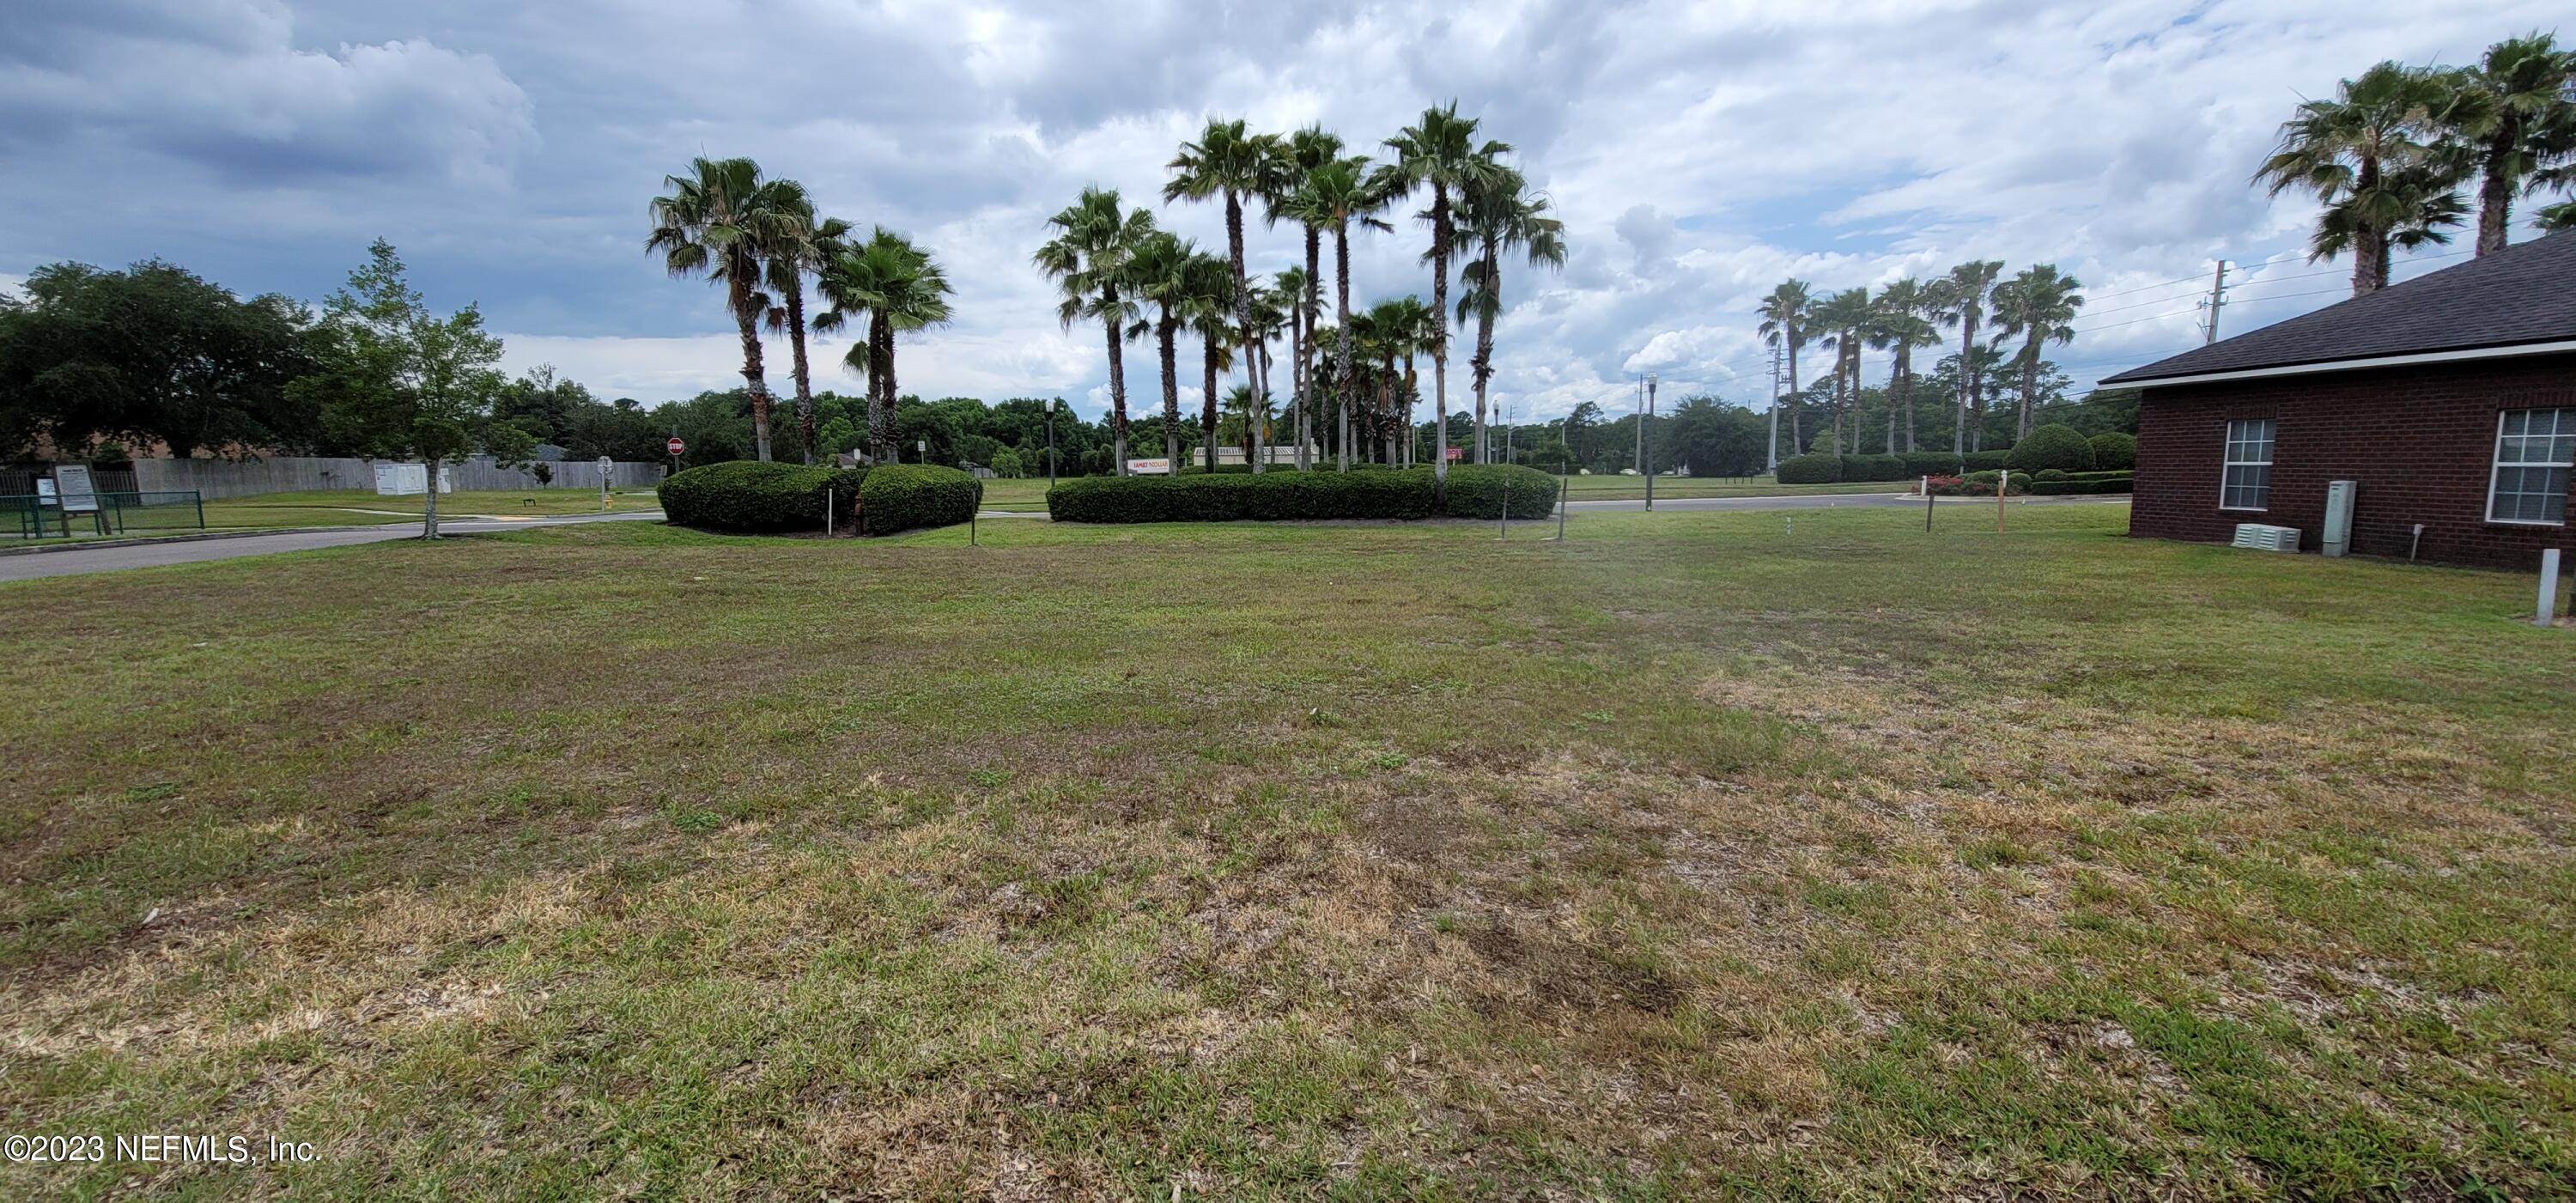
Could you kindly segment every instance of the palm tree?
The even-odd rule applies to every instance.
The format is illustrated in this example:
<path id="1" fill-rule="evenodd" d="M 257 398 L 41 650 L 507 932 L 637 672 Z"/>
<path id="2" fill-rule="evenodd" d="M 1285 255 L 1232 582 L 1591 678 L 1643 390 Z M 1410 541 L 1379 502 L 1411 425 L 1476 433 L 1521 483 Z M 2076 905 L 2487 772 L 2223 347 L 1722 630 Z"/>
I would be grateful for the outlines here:
<path id="1" fill-rule="evenodd" d="M 845 355 L 844 364 L 868 379 L 870 390 L 868 409 L 870 457 L 877 463 L 897 461 L 897 415 L 896 334 L 947 323 L 953 314 L 947 299 L 952 290 L 937 262 L 898 233 L 879 226 L 865 243 L 848 246 L 823 267 L 816 290 L 830 304 L 811 323 L 818 332 L 837 331 L 862 312 L 869 319 L 866 337 Z"/>
<path id="2" fill-rule="evenodd" d="M 1447 435 L 1445 377 L 1447 346 L 1448 280 L 1454 234 L 1453 198 L 1472 188 L 1490 186 L 1503 167 L 1498 158 L 1512 150 L 1508 144 L 1489 140 L 1480 146 L 1475 142 L 1478 120 L 1459 118 L 1455 99 L 1444 107 L 1426 109 L 1418 121 L 1383 143 L 1393 154 L 1391 177 L 1406 192 L 1427 184 L 1432 190 L 1432 207 L 1422 215 L 1431 225 L 1433 236 L 1429 257 L 1434 273 L 1428 349 L 1433 357 L 1435 373 L 1435 478 L 1445 484 Z"/>
<path id="3" fill-rule="evenodd" d="M 786 333 L 791 341 L 793 373 L 804 464 L 813 463 L 818 435 L 809 374 L 804 300 L 806 275 L 818 274 L 826 262 L 840 253 L 851 226 L 841 218 L 817 218 L 802 186 L 781 180 L 782 188 L 794 190 L 793 202 L 784 206 L 791 220 L 780 224 L 781 241 L 766 250 L 768 286 L 784 303 L 769 307 L 766 323 L 772 333 Z"/>
<path id="4" fill-rule="evenodd" d="M 1228 320 L 1236 313 L 1234 289 L 1227 262 L 1214 256 L 1198 253 L 1184 266 L 1185 291 L 1181 299 L 1181 321 L 1202 344 L 1203 378 L 1201 423 L 1204 465 L 1212 473 L 1217 467 L 1218 378 L 1235 367 L 1238 348 L 1234 343 Z"/>
<path id="5" fill-rule="evenodd" d="M 645 249 L 663 253 L 667 271 L 674 276 L 705 274 L 726 287 L 728 308 L 736 320 L 743 358 L 742 370 L 753 416 L 757 459 L 771 460 L 770 396 L 766 387 L 759 330 L 769 300 L 760 290 L 763 250 L 785 241 L 784 228 L 796 220 L 786 203 L 792 196 L 776 182 L 765 179 L 758 165 L 749 158 L 710 160 L 702 156 L 692 160 L 686 174 L 665 176 L 666 195 L 656 197 L 649 206 L 653 227 Z"/>
<path id="6" fill-rule="evenodd" d="M 1858 453 L 1858 424 L 1854 416 L 1851 442 L 1845 445 L 1842 432 L 1845 417 L 1856 401 L 1860 353 L 1871 311 L 1871 299 L 1865 287 L 1835 293 L 1814 307 L 1810 319 L 1824 335 L 1819 342 L 1836 350 L 1833 381 L 1834 445 L 1837 452 Z"/>
<path id="7" fill-rule="evenodd" d="M 1777 286 L 1761 303 L 1758 312 L 1763 318 L 1757 333 L 1773 348 L 1786 348 L 1791 422 L 1790 446 L 1794 449 L 1800 445 L 1799 415 L 1797 405 L 1797 356 L 1799 348 L 1807 341 L 1813 306 L 1809 283 L 1792 278 Z M 1776 470 L 1778 455 L 1778 406 L 1774 404 L 1771 423 L 1771 447 L 1766 456 L 1769 469 Z"/>
<path id="8" fill-rule="evenodd" d="M 1354 334 L 1350 304 L 1349 230 L 1353 223 L 1383 231 L 1393 228 L 1375 215 L 1391 203 L 1382 175 L 1370 171 L 1366 156 L 1351 156 L 1322 165 L 1310 172 L 1303 193 L 1313 212 L 1330 226 L 1334 235 L 1336 274 L 1336 392 L 1340 409 L 1339 468 L 1347 471 L 1351 436 L 1349 385 L 1353 382 L 1352 345 Z"/>
<path id="9" fill-rule="evenodd" d="M 1196 142 L 1185 143 L 1166 168 L 1173 173 L 1162 194 L 1167 202 L 1223 197 L 1240 343 L 1255 390 L 1267 401 L 1268 385 L 1251 362 L 1253 338 L 1249 311 L 1250 293 L 1246 277 L 1242 209 L 1245 199 L 1267 197 L 1279 193 L 1284 176 L 1282 143 L 1276 134 L 1251 135 L 1243 119 L 1229 122 L 1210 119 Z M 1261 472 L 1261 465 L 1254 463 L 1252 471 Z"/>
<path id="10" fill-rule="evenodd" d="M 2017 437 L 2028 435 L 2032 427 L 2038 367 L 2043 344 L 2051 341 L 2064 344 L 2075 335 L 2071 323 L 2084 303 L 2078 280 L 2058 272 L 2053 264 L 2040 264 L 2025 270 L 1997 287 L 1994 294 L 1996 328 L 1998 340 L 2018 335 L 2024 340 L 2016 359 L 2020 376 Z"/>
<path id="11" fill-rule="evenodd" d="M 1062 297 L 1057 314 L 1066 330 L 1080 317 L 1097 317 L 1103 324 L 1107 346 L 1115 472 L 1126 475 L 1128 419 L 1122 350 L 1125 329 L 1138 316 L 1136 306 L 1121 291 L 1122 275 L 1135 248 L 1155 231 L 1151 212 L 1140 209 L 1123 213 L 1118 191 L 1086 187 L 1077 202 L 1055 215 L 1047 224 L 1058 233 L 1034 254 L 1035 264 L 1058 282 Z"/>
<path id="12" fill-rule="evenodd" d="M 1136 335 L 1150 330 L 1156 339 L 1161 375 L 1165 455 L 1169 468 L 1177 473 L 1179 454 L 1178 437 L 1179 419 L 1174 335 L 1189 315 L 1203 257 L 1194 243 L 1163 230 L 1148 235 L 1132 252 L 1124 274 L 1124 286 L 1140 303 L 1154 305 L 1159 312 L 1150 319 L 1140 319 L 1129 332 Z"/>
<path id="13" fill-rule="evenodd" d="M 2537 177 L 2553 157 L 2567 153 L 2576 130 L 2576 52 L 2558 49 L 2551 34 L 2537 32 L 2490 46 L 2479 65 L 2445 76 L 2448 93 L 2435 116 L 2441 130 L 2457 143 L 2458 158 L 2473 162 L 2480 177 L 2477 255 L 2483 256 L 2506 246 L 2514 195 L 2531 193 L 2540 182 Z"/>
<path id="14" fill-rule="evenodd" d="M 1911 361 L 1912 349 L 1936 345 L 1940 340 L 1929 317 L 1936 311 L 1933 290 L 1917 279 L 1905 278 L 1890 285 L 1879 293 L 1877 326 L 1896 353 L 1891 378 L 1888 450 L 1896 448 L 1896 413 L 1899 406 L 1903 409 L 1903 448 L 1907 453 L 1917 450 L 1916 419 L 1913 394 L 1914 378 Z"/>
<path id="15" fill-rule="evenodd" d="M 1393 398 L 1400 412 L 1393 414 L 1406 437 L 1401 447 L 1401 459 L 1408 467 L 1414 455 L 1412 404 L 1419 396 L 1416 360 L 1419 354 L 1432 348 L 1437 326 L 1435 309 L 1425 305 L 1419 296 L 1410 294 L 1373 306 L 1371 312 L 1379 331 L 1381 353 L 1385 358 L 1393 389 L 1393 358 L 1400 356 L 1404 361 L 1400 389 Z M 1446 460 L 1445 413 L 1439 420 L 1442 429 L 1436 432 L 1440 458 Z"/>
<path id="16" fill-rule="evenodd" d="M 1320 251 L 1322 232 L 1334 223 L 1330 208 L 1319 204 L 1313 185 L 1314 172 L 1341 159 L 1343 140 L 1318 125 L 1310 125 L 1287 136 L 1284 152 L 1286 177 L 1273 201 L 1274 217 L 1283 216 L 1299 222 L 1304 236 L 1303 287 L 1295 292 L 1299 328 L 1304 332 L 1302 347 L 1291 349 L 1295 367 L 1297 462 L 1299 470 L 1309 469 L 1308 448 L 1313 436 L 1312 417 L 1313 370 L 1307 358 L 1314 353 L 1321 281 Z"/>
<path id="17" fill-rule="evenodd" d="M 1947 276 L 1933 283 L 1932 319 L 1941 325 L 1958 324 L 1961 333 L 1959 387 L 1954 424 L 1954 454 L 1964 454 L 1969 448 L 1970 414 L 1980 419 L 1974 441 L 1982 448 L 1983 383 L 1980 360 L 1976 353 L 1979 325 L 1993 299 L 1996 283 L 2004 264 L 2000 261 L 1971 261 L 1954 266 Z"/>
<path id="18" fill-rule="evenodd" d="M 2354 296 L 2366 294 L 2386 285 L 2390 233 L 2424 208 L 2420 187 L 2408 187 L 2409 169 L 2429 165 L 2435 156 L 2432 112 L 2442 101 L 2442 83 L 2434 74 L 2387 60 L 2340 84 L 2336 99 L 2306 101 L 2293 119 L 2282 124 L 2279 146 L 2254 176 L 2273 195 L 2297 186 L 2314 192 L 2348 229 L 2329 241 L 2322 230 L 2312 242 L 2311 260 L 2327 257 L 2318 247 L 2329 243 L 2352 251 Z"/>
<path id="19" fill-rule="evenodd" d="M 1289 302 L 1284 315 L 1291 359 L 1291 435 L 1295 442 L 1295 465 L 1300 472 L 1309 468 L 1307 413 L 1311 380 L 1306 361 L 1311 343 L 1310 333 L 1314 284 L 1303 268 L 1290 267 L 1275 274 L 1269 295 Z"/>
<path id="20" fill-rule="evenodd" d="M 1493 329 L 1502 307 L 1500 262 L 1503 251 L 1520 249 L 1533 267 L 1563 268 L 1567 253 L 1562 222 L 1550 215 L 1551 204 L 1546 195 L 1529 190 L 1521 173 L 1506 168 L 1481 185 L 1469 188 L 1461 197 L 1459 229 L 1475 258 L 1461 272 L 1462 294 L 1456 311 L 1462 323 L 1472 311 L 1477 321 L 1477 341 L 1471 364 L 1475 394 L 1475 460 L 1481 464 L 1490 460 L 1486 431 L 1488 388 L 1492 373 Z"/>
<path id="21" fill-rule="evenodd" d="M 1257 402 L 1249 385 L 1236 385 L 1227 392 L 1223 405 L 1228 416 L 1237 423 L 1241 432 L 1242 444 L 1248 457 L 1253 455 L 1262 442 L 1260 429 L 1271 421 L 1270 411 Z"/>
<path id="22" fill-rule="evenodd" d="M 2464 224 L 2468 211 L 2450 172 L 2427 164 L 2394 171 L 2383 182 L 2382 195 L 2395 201 L 2383 210 L 2398 213 L 2393 223 L 2376 233 L 2384 252 L 2378 256 L 2378 288 L 2387 286 L 2394 257 L 2384 251 L 2398 249 L 2413 251 L 2429 245 L 2448 245 L 2449 229 Z M 2364 210 L 2357 197 L 2347 197 L 2322 212 L 2311 240 L 2311 259 L 2329 259 L 2352 250 L 2364 227 Z"/>

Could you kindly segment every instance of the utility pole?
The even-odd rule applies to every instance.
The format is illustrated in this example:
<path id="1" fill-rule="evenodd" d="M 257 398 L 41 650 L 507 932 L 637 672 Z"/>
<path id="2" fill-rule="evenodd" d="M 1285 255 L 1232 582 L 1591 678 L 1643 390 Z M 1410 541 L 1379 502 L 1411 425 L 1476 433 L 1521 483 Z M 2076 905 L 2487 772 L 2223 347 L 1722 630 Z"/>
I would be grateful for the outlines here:
<path id="1" fill-rule="evenodd" d="M 1645 428 L 1652 418 L 1658 377 L 1650 372 L 1645 378 L 1646 392 L 1646 406 L 1640 425 L 1641 448 L 1650 451 L 1650 445 L 1644 440 Z M 1654 497 L 1654 474 L 1650 460 L 1644 460 L 1645 480 L 1645 509 L 1651 513 Z"/>
<path id="2" fill-rule="evenodd" d="M 1770 435 L 1766 450 L 1766 472 L 1776 477 L 1778 462 L 1778 417 L 1782 363 L 1780 350 L 1774 346 L 1771 357 L 1771 402 L 1769 419 Z"/>
<path id="3" fill-rule="evenodd" d="M 1642 375 L 1638 380 L 1635 404 L 1637 423 L 1633 462 L 1640 475 L 1645 474 L 1644 445 L 1644 435 L 1645 379 Z"/>
<path id="4" fill-rule="evenodd" d="M 2204 344 L 2216 342 L 2218 335 L 2220 313 L 2225 301 L 2224 292 L 2228 263 L 2222 259 L 2217 262 L 2210 295 L 2198 306 L 2206 311 L 2207 317 L 2204 329 Z"/>
<path id="5" fill-rule="evenodd" d="M 1059 401 L 1055 399 L 1050 399 L 1046 415 L 1048 440 L 1049 472 L 1050 489 L 1056 484 L 1057 472 L 1056 462 L 1057 458 L 1053 429 L 1053 421 Z"/>

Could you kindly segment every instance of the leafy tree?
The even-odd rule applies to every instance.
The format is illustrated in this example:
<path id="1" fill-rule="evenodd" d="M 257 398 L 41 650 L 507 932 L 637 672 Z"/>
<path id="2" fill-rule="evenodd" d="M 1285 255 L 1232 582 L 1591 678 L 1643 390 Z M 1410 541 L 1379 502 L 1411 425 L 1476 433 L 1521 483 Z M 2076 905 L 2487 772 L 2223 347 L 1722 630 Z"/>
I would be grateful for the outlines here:
<path id="1" fill-rule="evenodd" d="M 2059 272 L 2052 263 L 2030 267 L 1996 288 L 1994 296 L 1997 339 L 2019 336 L 2024 340 L 2017 358 L 2022 383 L 2016 436 L 2029 434 L 2038 390 L 2038 371 L 2042 343 L 2053 341 L 2061 344 L 2071 341 L 2074 333 L 2071 323 L 2084 303 L 2078 280 Z"/>
<path id="2" fill-rule="evenodd" d="M 2506 246 L 2514 195 L 2528 194 L 2545 181 L 2541 174 L 2553 160 L 2576 150 L 2576 51 L 2558 49 L 2552 34 L 2537 32 L 2490 46 L 2478 66 L 2449 73 L 2442 79 L 2447 91 L 2435 115 L 2436 125 L 2455 144 L 2456 156 L 2473 162 L 2480 178 L 2477 253 L 2481 257 Z"/>
<path id="3" fill-rule="evenodd" d="M 325 304 L 316 372 L 291 384 L 290 391 L 314 406 L 334 438 L 372 458 L 414 457 L 424 463 L 429 481 L 422 538 L 438 539 L 438 483 L 443 465 L 480 447 L 505 466 L 531 461 L 534 441 L 520 426 L 492 417 L 492 406 L 502 390 L 501 341 L 484 330 L 480 312 L 473 304 L 444 318 L 433 315 L 404 278 L 404 266 L 389 243 L 379 238 L 370 247 L 370 257 Z"/>
<path id="4" fill-rule="evenodd" d="M 1475 395 L 1475 462 L 1487 462 L 1490 450 L 1486 431 L 1488 387 L 1492 373 L 1493 330 L 1503 307 L 1501 260 L 1506 251 L 1520 251 L 1532 267 L 1563 268 L 1567 253 L 1562 221 L 1550 215 L 1551 201 L 1530 189 L 1520 172 L 1505 169 L 1467 189 L 1461 199 L 1459 230 L 1475 258 L 1461 272 L 1462 293 L 1457 310 L 1461 322 L 1474 313 L 1477 323 L 1477 337 L 1471 365 Z"/>
<path id="5" fill-rule="evenodd" d="M 1005 448 L 993 453 L 989 466 L 997 477 L 1016 479 L 1025 476 L 1024 466 L 1017 450 Z"/>
<path id="6" fill-rule="evenodd" d="M 2306 101 L 2281 128 L 2278 146 L 2255 175 L 2273 196 L 2295 187 L 2313 192 L 2329 207 L 2311 246 L 2311 260 L 2329 258 L 2348 249 L 2353 255 L 2353 295 L 2363 295 L 2385 286 L 2388 279 L 2388 257 L 2392 232 L 2422 218 L 2428 176 L 2409 169 L 2437 169 L 2433 110 L 2443 102 L 2443 84 L 2434 73 L 2386 60 L 2356 78 L 2342 81 L 2334 98 Z"/>
<path id="7" fill-rule="evenodd" d="M 1039 269 L 1057 281 L 1060 290 L 1059 319 L 1066 331 L 1081 317 L 1098 318 L 1105 329 L 1111 404 L 1112 470 L 1124 476 L 1129 422 L 1122 352 L 1126 327 L 1139 316 L 1138 308 L 1121 290 L 1130 257 L 1155 228 L 1151 214 L 1142 209 L 1122 213 L 1118 191 L 1087 187 L 1075 204 L 1057 213 L 1047 224 L 1058 233 L 1033 256 Z"/>
<path id="8" fill-rule="evenodd" d="M 861 435 L 858 429 L 844 417 L 835 417 L 823 425 L 818 436 L 822 448 L 827 455 L 836 456 L 854 449 L 861 443 Z"/>
<path id="9" fill-rule="evenodd" d="M 1432 243 L 1427 256 L 1435 272 L 1425 348 L 1433 358 L 1435 412 L 1442 426 L 1434 458 L 1435 479 L 1446 481 L 1446 377 L 1449 274 L 1455 234 L 1454 199 L 1473 188 L 1492 187 L 1505 167 L 1498 160 L 1512 148 L 1499 141 L 1475 142 L 1479 120 L 1459 117 L 1455 100 L 1444 107 L 1426 109 L 1417 121 L 1383 143 L 1391 153 L 1390 178 L 1402 193 L 1428 185 L 1432 194 L 1432 207 L 1421 215 L 1432 228 Z"/>
<path id="10" fill-rule="evenodd" d="M 1750 476 L 1765 469 L 1765 419 L 1749 409 L 1705 396 L 1693 396 L 1676 403 L 1668 419 L 1655 422 L 1653 431 L 1654 459 L 1660 471 L 1680 466 L 1695 476 Z"/>
<path id="11" fill-rule="evenodd" d="M 205 449 L 233 455 L 297 447 L 312 441 L 312 414 L 292 399 L 286 386 L 311 367 L 310 315 L 298 304 L 273 294 L 244 302 L 225 289 L 172 264 L 152 259 L 115 272 L 69 262 L 38 267 L 26 280 L 23 301 L 0 294 L 0 450 L 28 452 L 40 438 L 69 453 L 82 453 L 103 441 L 164 444 L 180 459 Z"/>
<path id="12" fill-rule="evenodd" d="M 646 243 L 648 252 L 661 252 L 668 272 L 676 277 L 704 274 L 726 287 L 728 309 L 736 320 L 743 359 L 742 372 L 750 401 L 757 459 L 771 460 L 770 418 L 772 401 L 765 383 L 759 328 L 769 301 L 761 290 L 765 254 L 788 241 L 802 212 L 803 194 L 792 183 L 765 179 L 759 166 L 749 158 L 711 159 L 693 158 L 686 175 L 665 176 L 668 194 L 654 198 L 650 208 L 654 227 Z"/>
<path id="13" fill-rule="evenodd" d="M 1173 174 L 1162 192 L 1165 201 L 1223 199 L 1228 240 L 1228 252 L 1239 341 L 1248 378 L 1267 404 L 1268 386 L 1258 365 L 1243 237 L 1243 201 L 1277 195 L 1285 185 L 1288 167 L 1285 146 L 1277 135 L 1247 133 L 1247 122 L 1210 120 L 1195 142 L 1184 143 L 1167 168 Z M 1261 472 L 1264 466 L 1256 462 L 1251 470 Z"/>

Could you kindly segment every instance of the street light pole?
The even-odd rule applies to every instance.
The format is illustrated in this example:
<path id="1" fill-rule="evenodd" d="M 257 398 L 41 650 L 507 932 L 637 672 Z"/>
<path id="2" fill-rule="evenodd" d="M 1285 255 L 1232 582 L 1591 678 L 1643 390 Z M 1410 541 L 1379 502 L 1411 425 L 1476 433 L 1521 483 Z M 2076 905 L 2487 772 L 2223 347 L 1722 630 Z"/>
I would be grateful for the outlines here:
<path id="1" fill-rule="evenodd" d="M 1049 461 L 1049 474 L 1050 488 L 1054 487 L 1057 478 L 1056 453 L 1053 429 L 1053 419 L 1060 400 L 1050 399 L 1046 414 Z"/>
<path id="2" fill-rule="evenodd" d="M 1645 509 L 1651 513 L 1654 497 L 1654 474 L 1650 458 L 1651 448 L 1646 429 L 1653 415 L 1658 377 L 1650 372 L 1645 378 L 1646 392 L 1646 406 L 1640 425 L 1641 463 L 1646 476 Z"/>

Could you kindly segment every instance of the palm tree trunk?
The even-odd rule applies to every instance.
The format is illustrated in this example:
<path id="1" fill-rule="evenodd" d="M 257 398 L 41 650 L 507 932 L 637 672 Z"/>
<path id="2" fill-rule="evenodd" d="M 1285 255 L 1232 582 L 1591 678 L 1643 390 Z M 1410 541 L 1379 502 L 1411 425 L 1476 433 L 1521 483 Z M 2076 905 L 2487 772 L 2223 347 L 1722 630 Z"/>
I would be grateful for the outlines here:
<path id="1" fill-rule="evenodd" d="M 1163 317 L 1157 324 L 1158 347 L 1161 376 L 1167 472 L 1177 475 L 1179 452 L 1177 437 L 1179 418 L 1174 337 L 1177 324 L 1166 307 Z"/>
<path id="2" fill-rule="evenodd" d="M 2482 257 L 2507 246 L 2514 181 L 2504 169 L 2521 137 L 2520 123 L 2508 114 L 2489 146 L 2480 189 L 2480 214 L 2475 256 Z"/>
<path id="3" fill-rule="evenodd" d="M 1800 428 L 1801 408 L 1798 398 L 1797 368 L 1798 334 L 1794 327 L 1788 327 L 1784 331 L 1788 348 L 1787 364 L 1788 368 L 1789 390 L 1788 394 L 1791 439 L 1788 452 L 1793 456 L 1800 453 L 1802 436 Z"/>
<path id="4" fill-rule="evenodd" d="M 786 303 L 791 344 L 793 373 L 804 463 L 813 464 L 817 437 L 817 431 L 809 377 L 801 275 L 787 287 Z"/>
<path id="5" fill-rule="evenodd" d="M 1105 305 L 1112 313 L 1103 317 L 1107 348 L 1110 386 L 1112 394 L 1113 475 L 1126 476 L 1128 417 L 1123 374 L 1122 340 L 1116 316 L 1116 294 L 1114 288 L 1106 288 L 1103 293 Z"/>
<path id="6" fill-rule="evenodd" d="M 1911 454 L 1917 450 L 1917 429 L 1913 393 L 1913 380 L 1910 364 L 1910 344 L 1900 344 L 1897 353 L 1897 374 L 1902 381 L 1904 416 L 1904 451 Z"/>
<path id="7" fill-rule="evenodd" d="M 1439 498 L 1445 485 L 1447 463 L 1445 370 L 1447 349 L 1447 321 L 1448 273 L 1451 244 L 1450 213 L 1445 185 L 1435 181 L 1432 213 L 1434 242 L 1433 251 L 1435 273 L 1432 318 L 1432 350 L 1435 373 L 1435 501 Z M 1478 425 L 1479 438 L 1482 426 L 1480 414 Z M 1411 442 L 1409 422 L 1407 445 Z"/>
<path id="8" fill-rule="evenodd" d="M 1972 304 L 1962 309 L 1962 339 L 1959 360 L 1959 392 L 1954 423 L 1954 454 L 1965 455 L 1970 412 L 1976 396 L 1975 337 L 1979 314 Z"/>
<path id="9" fill-rule="evenodd" d="M 1486 294 L 1494 303 L 1479 307 L 1477 343 L 1472 365 L 1475 394 L 1476 432 L 1476 463 L 1490 463 L 1490 449 L 1486 431 L 1495 309 L 1499 305 L 1498 254 L 1490 242 L 1485 248 L 1482 284 Z"/>
<path id="10" fill-rule="evenodd" d="M 895 340 L 890 318 L 882 312 L 871 312 L 871 335 L 875 342 L 874 356 L 877 364 L 873 382 L 877 396 L 870 407 L 871 437 L 877 463 L 900 462 L 897 416 L 897 384 L 895 372 Z"/>
<path id="11" fill-rule="evenodd" d="M 2039 336 L 2035 331 L 2026 342 L 2022 359 L 2021 384 L 2017 419 L 2016 438 L 2027 437 L 2031 430 L 2035 399 L 2036 369 L 2039 357 Z"/>
<path id="12" fill-rule="evenodd" d="M 1204 465 L 1206 470 L 1213 475 L 1218 465 L 1216 425 L 1218 417 L 1217 388 L 1217 353 L 1214 343 L 1203 336 L 1203 403 L 1201 419 Z"/>
<path id="13" fill-rule="evenodd" d="M 742 370 L 753 417 L 757 460 L 767 463 L 771 458 L 770 398 L 766 389 L 762 347 L 757 328 L 758 310 L 747 282 L 740 273 L 731 276 L 730 288 L 743 358 Z"/>
<path id="14" fill-rule="evenodd" d="M 1339 470 L 1347 472 L 1351 432 L 1349 394 L 1352 365 L 1349 296 L 1349 261 L 1347 235 L 1347 220 L 1336 221 L 1335 244 L 1337 270 L 1337 362 L 1336 391 L 1341 417 L 1341 436 L 1338 444 Z"/>
<path id="15" fill-rule="evenodd" d="M 1301 353 L 1300 364 L 1305 394 L 1314 393 L 1314 373 L 1312 360 L 1318 351 L 1313 345 L 1316 320 L 1319 308 L 1321 228 L 1308 224 L 1305 228 L 1305 265 L 1306 271 L 1304 295 L 1300 298 L 1305 334 L 1305 344 Z M 1314 399 L 1311 395 L 1300 395 L 1301 435 L 1298 456 L 1301 471 L 1312 469 L 1309 447 L 1314 439 Z"/>

